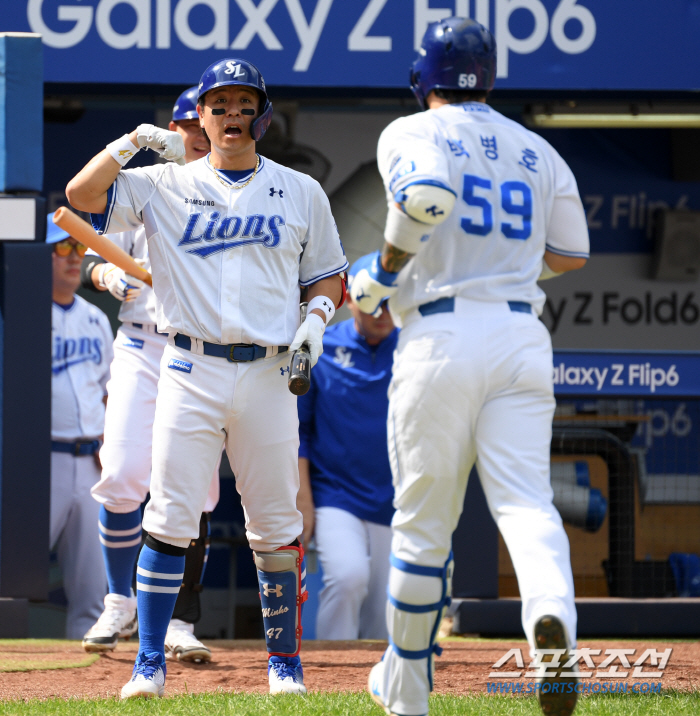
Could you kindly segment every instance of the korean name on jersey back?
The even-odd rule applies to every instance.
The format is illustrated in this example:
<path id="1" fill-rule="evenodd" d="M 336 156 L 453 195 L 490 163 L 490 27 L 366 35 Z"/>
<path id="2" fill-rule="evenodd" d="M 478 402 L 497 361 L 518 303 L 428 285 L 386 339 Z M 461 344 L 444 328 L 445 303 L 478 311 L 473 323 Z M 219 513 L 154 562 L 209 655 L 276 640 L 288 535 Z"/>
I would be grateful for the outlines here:
<path id="1" fill-rule="evenodd" d="M 200 212 L 190 214 L 186 225 L 177 246 L 187 246 L 186 252 L 205 258 L 214 254 L 245 245 L 261 244 L 267 248 L 274 248 L 279 245 L 281 240 L 280 229 L 285 226 L 285 219 L 277 214 L 269 216 L 262 214 L 224 216 L 220 211 L 214 211 L 206 215 Z"/>

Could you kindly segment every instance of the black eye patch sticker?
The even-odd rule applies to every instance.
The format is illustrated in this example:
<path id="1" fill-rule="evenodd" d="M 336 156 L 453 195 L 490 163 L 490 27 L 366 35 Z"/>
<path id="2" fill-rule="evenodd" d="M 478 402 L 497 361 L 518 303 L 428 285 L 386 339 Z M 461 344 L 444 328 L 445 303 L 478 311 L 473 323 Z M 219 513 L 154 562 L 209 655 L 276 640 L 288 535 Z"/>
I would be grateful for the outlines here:
<path id="1" fill-rule="evenodd" d="M 211 110 L 212 115 L 222 115 L 225 113 L 225 109 L 223 108 L 215 108 Z"/>
<path id="2" fill-rule="evenodd" d="M 244 115 L 255 115 L 255 110 L 251 109 L 242 109 L 241 112 Z"/>

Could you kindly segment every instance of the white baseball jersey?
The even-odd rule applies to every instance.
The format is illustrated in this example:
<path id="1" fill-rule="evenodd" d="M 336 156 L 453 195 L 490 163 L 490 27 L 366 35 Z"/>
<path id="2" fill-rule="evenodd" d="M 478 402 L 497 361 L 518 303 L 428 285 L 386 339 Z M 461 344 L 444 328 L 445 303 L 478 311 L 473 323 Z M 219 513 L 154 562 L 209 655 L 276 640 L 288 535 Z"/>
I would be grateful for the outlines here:
<path id="1" fill-rule="evenodd" d="M 159 332 L 177 332 L 215 343 L 254 343 L 264 346 L 290 345 L 299 324 L 299 284 L 308 285 L 348 268 L 327 198 L 318 183 L 308 176 L 261 157 L 259 171 L 250 184 L 241 189 L 210 165 L 209 156 L 182 167 L 172 163 L 121 171 L 110 191 L 105 215 L 92 219 L 101 234 L 133 230 L 144 223 L 151 258 Z"/>
<path id="2" fill-rule="evenodd" d="M 392 311 L 400 316 L 419 305 L 448 295 L 487 301 L 521 301 L 530 303 L 539 315 L 546 299 L 537 282 L 545 249 L 565 256 L 588 257 L 589 241 L 585 217 L 574 176 L 560 155 L 541 137 L 480 102 L 447 105 L 393 121 L 383 132 L 378 143 L 378 163 L 387 191 L 390 205 L 399 191 L 414 183 L 433 183 L 455 192 L 457 201 L 449 217 L 437 227 L 426 245 L 403 271 L 398 292 L 390 303 Z"/>
<path id="3" fill-rule="evenodd" d="M 52 309 L 52 439 L 67 441 L 85 438 L 94 438 L 103 434 L 105 410 L 103 400 L 109 375 L 109 367 L 113 357 L 113 334 L 108 320 L 103 311 L 76 295 L 73 303 L 68 309 L 53 302 Z"/>
<path id="4" fill-rule="evenodd" d="M 156 304 L 154 292 L 148 285 L 144 285 L 139 296 L 135 300 L 128 302 L 122 302 L 119 312 L 119 320 L 123 322 L 133 322 L 145 324 L 155 324 L 157 320 L 156 313 Z M 121 248 L 133 258 L 144 261 L 143 267 L 150 271 L 150 262 L 144 226 L 137 229 L 115 234 L 110 234 L 107 238 Z M 87 254 L 98 255 L 92 250 L 88 250 Z"/>

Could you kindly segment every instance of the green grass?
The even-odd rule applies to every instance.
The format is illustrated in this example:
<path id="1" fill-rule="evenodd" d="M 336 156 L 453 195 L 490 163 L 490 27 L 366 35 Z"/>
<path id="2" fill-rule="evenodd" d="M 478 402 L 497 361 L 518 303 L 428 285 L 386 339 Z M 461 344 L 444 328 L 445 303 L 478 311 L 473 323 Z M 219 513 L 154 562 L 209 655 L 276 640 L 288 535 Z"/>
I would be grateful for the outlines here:
<path id="1" fill-rule="evenodd" d="M 1 639 L 0 644 L 0 673 L 7 672 L 23 672 L 37 670 L 80 668 L 89 666 L 99 659 L 99 654 L 86 654 L 82 648 L 80 642 L 68 642 L 64 640 L 15 640 Z"/>
<path id="2" fill-rule="evenodd" d="M 0 673 L 15 672 L 23 672 L 39 670 L 72 669 L 70 668 L 84 668 L 89 666 L 99 659 L 99 654 L 70 655 L 59 659 L 55 653 L 43 656 L 39 655 L 29 658 L 25 658 L 15 655 L 11 657 L 4 657 L 0 656 Z"/>
<path id="3" fill-rule="evenodd" d="M 381 711 L 366 694 L 344 693 L 311 694 L 305 697 L 244 694 L 217 694 L 213 693 L 147 701 L 141 700 L 121 702 L 114 699 L 96 700 L 56 700 L 20 702 L 0 702 L 0 714 L 16 715 L 95 716 L 140 716 L 144 714 L 179 716 L 353 716 L 360 714 L 381 716 Z M 665 692 L 661 694 L 588 696 L 580 700 L 574 716 L 687 716 L 700 713 L 700 692 L 690 693 Z M 476 696 L 456 697 L 442 695 L 431 697 L 430 716 L 541 716 L 541 712 L 534 698 L 516 698 L 504 696 Z"/>

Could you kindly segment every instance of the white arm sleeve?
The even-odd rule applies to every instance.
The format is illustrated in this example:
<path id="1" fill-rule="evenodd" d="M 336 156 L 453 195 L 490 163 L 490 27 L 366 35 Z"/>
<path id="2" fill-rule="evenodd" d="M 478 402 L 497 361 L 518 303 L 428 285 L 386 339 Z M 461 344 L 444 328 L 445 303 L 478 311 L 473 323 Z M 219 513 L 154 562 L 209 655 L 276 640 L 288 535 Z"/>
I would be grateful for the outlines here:
<path id="1" fill-rule="evenodd" d="M 553 271 L 549 266 L 543 257 L 541 271 L 539 276 L 537 280 L 540 281 L 546 280 L 562 275 L 562 273 Z"/>
<path id="2" fill-rule="evenodd" d="M 576 181 L 570 168 L 557 153 L 553 151 L 554 161 L 554 170 L 555 192 L 549 224 L 547 228 L 546 249 L 554 253 L 566 256 L 588 258 L 590 250 L 590 245 L 586 217 L 577 187 Z"/>

